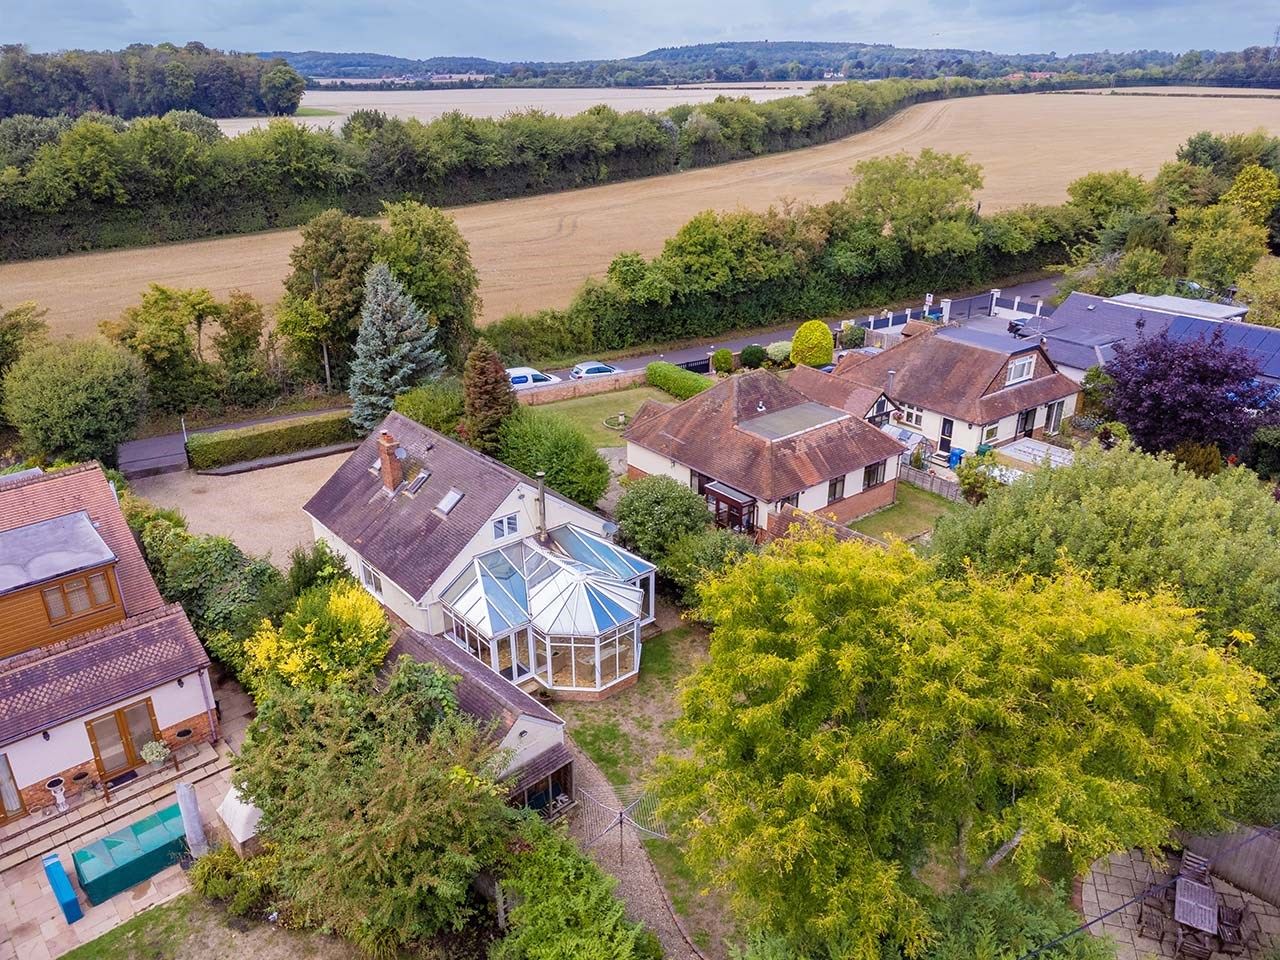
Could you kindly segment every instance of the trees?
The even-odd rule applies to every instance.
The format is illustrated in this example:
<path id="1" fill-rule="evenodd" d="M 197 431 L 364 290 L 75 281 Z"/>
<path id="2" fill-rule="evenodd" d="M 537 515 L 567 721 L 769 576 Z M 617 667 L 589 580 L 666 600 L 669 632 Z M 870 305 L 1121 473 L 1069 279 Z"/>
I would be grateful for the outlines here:
<path id="1" fill-rule="evenodd" d="M 228 402 L 241 405 L 250 405 L 266 399 L 276 388 L 264 368 L 262 352 L 262 340 L 266 322 L 262 306 L 251 296 L 238 290 L 231 293 L 229 300 L 219 317 L 218 330 L 211 339 L 218 362 L 219 391 Z"/>
<path id="2" fill-rule="evenodd" d="M 973 192 L 983 186 L 981 168 L 962 157 L 924 148 L 917 157 L 904 153 L 858 162 L 853 171 L 858 182 L 845 195 L 852 209 L 881 231 L 887 231 L 906 248 L 924 256 L 961 255 L 976 251 L 980 240 L 974 217 Z"/>
<path id="3" fill-rule="evenodd" d="M 246 678 L 257 692 L 276 681 L 289 686 L 322 689 L 370 678 L 384 660 L 391 645 L 389 624 L 379 602 L 350 577 L 341 579 L 302 592 L 291 610 L 284 614 L 278 626 L 265 619 L 245 642 Z"/>
<path id="4" fill-rule="evenodd" d="M 389 229 L 378 240 L 377 257 L 389 266 L 392 272 L 439 331 L 438 341 L 452 367 L 460 366 L 475 337 L 474 316 L 479 304 L 478 277 L 470 259 L 469 247 L 451 217 L 437 209 L 412 201 L 384 204 Z"/>
<path id="5" fill-rule="evenodd" d="M 931 928 L 910 872 L 927 854 L 952 852 L 963 875 L 1010 842 L 1012 865 L 1025 882 L 1061 853 L 1080 871 L 1096 857 L 1131 845 L 1155 849 L 1175 826 L 1211 825 L 1231 813 L 1241 782 L 1258 757 L 1263 711 L 1254 698 L 1261 679 L 1229 655 L 1206 645 L 1193 613 L 1163 594 L 1145 600 L 1098 588 L 1069 567 L 1046 579 L 963 573 L 950 580 L 902 545 L 889 550 L 813 535 L 777 541 L 702 586 L 702 613 L 713 625 L 710 658 L 687 682 L 676 732 L 691 753 L 666 760 L 658 789 L 684 843 L 686 859 L 702 876 L 727 888 L 733 906 L 750 927 L 780 934 L 795 951 L 877 960 L 885 943 L 912 955 L 924 945 Z"/>
<path id="6" fill-rule="evenodd" d="M 1239 297 L 1249 304 L 1248 322 L 1270 326 L 1280 326 L 1280 258 L 1272 256 L 1265 256 L 1256 263 L 1251 270 L 1238 279 Z"/>
<path id="7" fill-rule="evenodd" d="M 1146 208 L 1151 198 L 1149 186 L 1141 176 L 1132 174 L 1127 170 L 1091 173 L 1079 178 L 1068 185 L 1069 203 L 1084 212 L 1095 227 L 1102 227 L 1118 213 L 1138 212 Z"/>
<path id="8" fill-rule="evenodd" d="M 20 356 L 32 349 L 43 340 L 47 332 L 47 325 L 43 319 L 47 311 L 40 309 L 34 301 L 26 301 L 6 311 L 0 304 L 0 417 L 2 417 L 4 376 Z"/>
<path id="9" fill-rule="evenodd" d="M 808 320 L 800 326 L 793 337 L 790 358 L 793 365 L 800 366 L 822 367 L 832 363 L 834 355 L 834 338 L 830 328 L 822 320 Z"/>
<path id="10" fill-rule="evenodd" d="M 447 377 L 427 382 L 397 397 L 394 406 L 396 411 L 429 428 L 447 436 L 454 436 L 464 416 L 464 401 L 461 383 L 455 378 Z"/>
<path id="11" fill-rule="evenodd" d="M 1272 389 L 1257 382 L 1257 363 L 1249 354 L 1227 344 L 1219 330 L 1210 338 L 1174 340 L 1164 331 L 1116 346 L 1114 358 L 1105 369 L 1111 380 L 1107 393 L 1107 404 L 1113 415 L 1129 429 L 1132 439 L 1149 452 L 1169 451 L 1183 442 L 1215 444 L 1225 452 L 1238 452 L 1256 427 L 1256 412 L 1270 407 Z"/>
<path id="12" fill-rule="evenodd" d="M 697 586 L 707 578 L 720 575 L 745 555 L 754 552 L 756 548 L 754 540 L 747 535 L 720 528 L 705 528 L 694 532 L 686 533 L 667 543 L 662 553 L 660 571 L 681 589 L 680 603 L 692 609 L 698 605 Z"/>
<path id="13" fill-rule="evenodd" d="M 583 506 L 593 509 L 607 489 L 610 477 L 608 465 L 582 431 L 564 417 L 521 407 L 500 424 L 497 457 L 511 467 L 529 476 L 544 470 L 547 486 Z"/>
<path id="14" fill-rule="evenodd" d="M 1255 163 L 1244 167 L 1236 176 L 1231 186 L 1221 197 L 1221 202 L 1240 211 L 1246 222 L 1258 225 L 1266 225 L 1280 200 L 1280 175 Z"/>
<path id="15" fill-rule="evenodd" d="M 271 115 L 291 115 L 296 112 L 305 88 L 305 82 L 302 76 L 286 63 L 281 62 L 263 72 L 259 84 L 259 95 L 265 112 Z"/>
<path id="16" fill-rule="evenodd" d="M 500 430 L 503 422 L 515 412 L 518 403 L 501 360 L 486 339 L 480 338 L 467 356 L 463 377 L 464 411 L 463 425 L 467 442 L 482 452 L 497 456 L 501 448 Z"/>
<path id="17" fill-rule="evenodd" d="M 1267 230 L 1260 225 L 1249 222 L 1239 208 L 1221 203 L 1203 210 L 1181 211 L 1178 233 L 1187 246 L 1186 260 L 1188 273 L 1194 279 L 1216 290 L 1224 290 L 1254 266 L 1267 251 Z"/>
<path id="18" fill-rule="evenodd" d="M 80 341 L 40 347 L 19 357 L 5 374 L 2 391 L 4 416 L 17 429 L 24 449 L 30 454 L 54 459 L 91 460 L 114 463 L 117 445 L 129 437 L 140 419 L 146 400 L 146 373 L 140 362 L 121 348 L 95 341 Z"/>
<path id="19" fill-rule="evenodd" d="M 650 475 L 629 481 L 615 511 L 619 542 L 656 563 L 660 562 L 671 545 L 684 535 L 699 532 L 710 526 L 712 519 L 704 498 L 684 484 L 666 476 Z"/>
<path id="20" fill-rule="evenodd" d="M 423 380 L 440 374 L 443 368 L 443 355 L 433 347 L 438 331 L 429 325 L 424 314 L 384 264 L 377 263 L 367 273 L 360 326 L 351 371 L 352 422 L 364 430 L 371 430 L 391 411 L 395 398 Z"/>

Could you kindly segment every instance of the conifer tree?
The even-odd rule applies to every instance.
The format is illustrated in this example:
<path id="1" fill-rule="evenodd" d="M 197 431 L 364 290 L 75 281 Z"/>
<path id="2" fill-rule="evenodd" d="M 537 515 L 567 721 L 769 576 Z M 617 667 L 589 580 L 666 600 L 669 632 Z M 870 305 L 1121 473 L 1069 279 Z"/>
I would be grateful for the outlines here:
<path id="1" fill-rule="evenodd" d="M 372 430 L 392 409 L 395 398 L 422 381 L 439 375 L 443 368 L 443 355 L 434 348 L 436 330 L 384 263 L 372 265 L 366 275 L 365 293 L 351 374 L 352 422 L 364 430 Z"/>
<path id="2" fill-rule="evenodd" d="M 482 452 L 496 455 L 501 445 L 500 429 L 505 419 L 516 410 L 517 401 L 508 376 L 500 358 L 487 340 L 481 338 L 467 357 L 464 372 L 464 426 L 468 442 Z"/>

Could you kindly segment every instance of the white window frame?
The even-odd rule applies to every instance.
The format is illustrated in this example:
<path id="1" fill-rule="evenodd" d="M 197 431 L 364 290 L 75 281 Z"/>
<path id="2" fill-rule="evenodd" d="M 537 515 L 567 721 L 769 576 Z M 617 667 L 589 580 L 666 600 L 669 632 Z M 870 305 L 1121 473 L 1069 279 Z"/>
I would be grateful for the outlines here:
<path id="1" fill-rule="evenodd" d="M 1015 358 L 1009 365 L 1007 376 L 1006 385 L 1010 385 L 1028 380 L 1034 377 L 1035 355 Z"/>
<path id="2" fill-rule="evenodd" d="M 923 408 L 905 403 L 901 405 L 902 421 L 908 425 L 919 428 L 923 428 L 923 416 L 924 412 Z"/>
<path id="3" fill-rule="evenodd" d="M 994 442 L 998 438 L 999 428 L 999 422 L 985 426 L 983 429 L 981 442 L 985 444 Z"/>
<path id="4" fill-rule="evenodd" d="M 378 572 L 362 559 L 361 562 L 361 582 L 368 590 L 378 597 L 382 597 L 383 591 L 381 576 Z"/>
<path id="5" fill-rule="evenodd" d="M 512 513 L 503 517 L 494 518 L 492 525 L 493 537 L 495 541 L 503 539 L 510 536 L 514 536 L 518 531 L 518 513 Z"/>

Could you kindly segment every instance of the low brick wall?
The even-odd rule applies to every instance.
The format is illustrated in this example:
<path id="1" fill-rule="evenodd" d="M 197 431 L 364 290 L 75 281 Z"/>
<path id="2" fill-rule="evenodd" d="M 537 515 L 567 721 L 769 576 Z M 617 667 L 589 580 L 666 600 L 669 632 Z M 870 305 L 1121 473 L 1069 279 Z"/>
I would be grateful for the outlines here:
<path id="1" fill-rule="evenodd" d="M 515 392 L 519 400 L 524 405 L 540 405 L 580 397 L 619 391 L 646 383 L 645 371 L 643 367 L 638 369 L 622 371 L 616 375 L 583 380 L 566 380 L 562 383 Z"/>
<path id="2" fill-rule="evenodd" d="M 780 511 L 770 511 L 767 520 L 767 527 L 759 532 L 759 539 L 765 543 L 769 540 L 787 536 L 796 525 L 802 527 L 815 522 L 835 536 L 837 540 L 857 540 L 883 547 L 884 543 L 853 530 L 824 513 L 812 513 L 784 505 Z"/>
<path id="3" fill-rule="evenodd" d="M 823 516 L 833 516 L 839 523 L 847 523 L 893 504 L 896 500 L 896 491 L 897 479 L 894 478 L 873 488 L 835 502 L 815 512 Z"/>

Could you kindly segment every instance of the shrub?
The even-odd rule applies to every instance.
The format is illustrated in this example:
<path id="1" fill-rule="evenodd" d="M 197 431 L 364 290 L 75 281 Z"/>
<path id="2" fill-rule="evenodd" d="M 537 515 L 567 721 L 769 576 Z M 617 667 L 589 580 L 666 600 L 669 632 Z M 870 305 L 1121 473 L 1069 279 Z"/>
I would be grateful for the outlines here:
<path id="1" fill-rule="evenodd" d="M 1280 477 L 1280 427 L 1270 426 L 1261 428 L 1254 433 L 1246 453 L 1246 462 L 1264 481 Z"/>
<path id="2" fill-rule="evenodd" d="M 63 457 L 79 461 L 95 459 L 114 463 L 117 446 L 131 435 L 142 414 L 146 397 L 145 374 L 141 362 L 122 348 L 95 341 L 80 341 L 44 346 L 18 357 L 4 377 L 3 398 L 5 418 L 17 429 L 24 449 L 29 453 L 52 458 Z"/>
<path id="3" fill-rule="evenodd" d="M 261 854 L 243 860 L 230 845 L 218 846 L 196 861 L 190 871 L 191 886 L 199 895 L 222 904 L 231 916 L 249 916 L 260 917 L 266 914 L 279 896 L 272 880 L 279 868 L 278 855 L 266 844 Z"/>
<path id="4" fill-rule="evenodd" d="M 1219 448 L 1213 444 L 1204 444 L 1187 441 L 1177 445 L 1171 452 L 1174 459 L 1186 469 L 1201 477 L 1213 476 L 1222 470 L 1223 459 Z"/>
<path id="5" fill-rule="evenodd" d="M 863 347 L 866 343 L 867 329 L 856 324 L 850 323 L 849 325 L 842 327 L 840 339 L 842 347 L 846 349 L 855 349 Z"/>
<path id="6" fill-rule="evenodd" d="M 500 434 L 502 423 L 518 408 L 518 402 L 504 367 L 498 355 L 485 339 L 480 338 L 466 359 L 463 377 L 464 413 L 464 425 L 467 442 L 482 452 L 495 456 L 500 446 Z"/>
<path id="7" fill-rule="evenodd" d="M 357 433 L 346 410 L 309 415 L 239 428 L 191 434 L 187 443 L 188 456 L 194 470 L 205 470 L 236 463 L 344 443 L 356 439 Z"/>
<path id="8" fill-rule="evenodd" d="M 702 531 L 710 525 L 712 518 L 703 497 L 685 485 L 667 476 L 651 475 L 628 482 L 616 508 L 619 541 L 657 564 L 664 558 L 670 545 L 684 535 Z"/>
<path id="9" fill-rule="evenodd" d="M 748 369 L 757 369 L 761 367 L 768 358 L 764 347 L 757 344 L 751 344 L 742 349 L 739 356 L 739 361 L 741 366 Z"/>
<path id="10" fill-rule="evenodd" d="M 834 356 L 834 339 L 830 328 L 822 320 L 810 320 L 802 324 L 797 331 L 792 342 L 790 357 L 792 364 L 797 366 L 804 365 L 814 367 L 822 367 L 831 363 Z"/>
<path id="11" fill-rule="evenodd" d="M 681 536 L 667 547 L 660 569 L 681 590 L 681 602 L 687 607 L 694 607 L 698 604 L 697 586 L 706 577 L 720 574 L 744 555 L 756 550 L 755 542 L 748 536 L 725 529 L 708 528 Z"/>
<path id="12" fill-rule="evenodd" d="M 712 368 L 716 373 L 724 375 L 732 373 L 734 368 L 734 360 L 732 351 L 727 348 L 718 348 L 713 354 L 711 361 Z"/>
<path id="13" fill-rule="evenodd" d="M 498 456 L 504 463 L 530 476 L 545 470 L 547 486 L 582 505 L 593 508 L 608 488 L 610 474 L 608 466 L 585 434 L 566 418 L 553 414 L 521 408 L 503 422 L 500 432 Z"/>
<path id="14" fill-rule="evenodd" d="M 277 680 L 288 686 L 325 689 L 371 676 L 382 663 L 391 645 L 389 623 L 378 600 L 352 579 L 345 578 L 306 590 L 277 627 L 265 620 L 245 642 L 246 671 L 252 688 L 257 692 Z"/>
<path id="15" fill-rule="evenodd" d="M 1001 485 L 994 472 L 997 462 L 993 452 L 988 451 L 980 454 L 969 454 L 962 459 L 956 470 L 957 479 L 962 493 L 969 503 L 976 504 L 983 502 L 989 495 Z"/>
<path id="16" fill-rule="evenodd" d="M 502 888 L 512 895 L 516 905 L 511 909 L 509 933 L 493 946 L 491 960 L 575 960 L 586 957 L 606 957 L 610 960 L 644 960 L 661 957 L 661 951 L 641 925 L 626 920 L 624 904 L 612 893 L 617 882 L 583 854 L 564 832 L 530 816 L 521 824 L 518 850 L 501 876 Z"/>
<path id="17" fill-rule="evenodd" d="M 454 377 L 434 380 L 412 389 L 396 398 L 394 407 L 396 411 L 428 428 L 448 436 L 454 436 L 465 412 L 461 383 Z"/>
<path id="18" fill-rule="evenodd" d="M 688 399 L 710 388 L 714 384 L 708 378 L 665 361 L 655 361 L 646 366 L 646 379 L 648 383 L 680 400 Z"/>
<path id="19" fill-rule="evenodd" d="M 792 346 L 792 341 L 787 340 L 785 341 L 778 341 L 770 344 L 765 348 L 767 357 L 771 363 L 778 365 L 785 365 L 791 362 Z"/>

